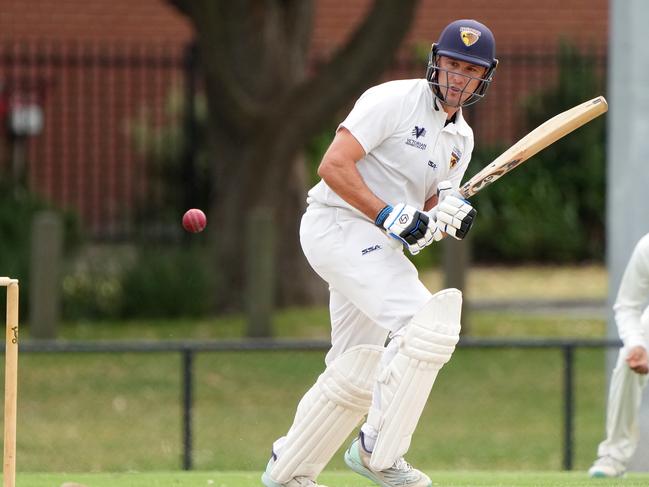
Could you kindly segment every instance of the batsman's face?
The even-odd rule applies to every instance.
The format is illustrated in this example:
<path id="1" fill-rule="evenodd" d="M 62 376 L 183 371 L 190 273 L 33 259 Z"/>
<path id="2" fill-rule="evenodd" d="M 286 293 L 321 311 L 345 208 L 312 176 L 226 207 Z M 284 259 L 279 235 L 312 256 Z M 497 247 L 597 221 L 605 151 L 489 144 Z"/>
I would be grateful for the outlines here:
<path id="1" fill-rule="evenodd" d="M 484 67 L 444 56 L 439 57 L 439 78 L 440 90 L 445 96 L 445 101 L 452 106 L 460 106 L 465 100 L 469 98 L 478 87 L 487 71 Z"/>

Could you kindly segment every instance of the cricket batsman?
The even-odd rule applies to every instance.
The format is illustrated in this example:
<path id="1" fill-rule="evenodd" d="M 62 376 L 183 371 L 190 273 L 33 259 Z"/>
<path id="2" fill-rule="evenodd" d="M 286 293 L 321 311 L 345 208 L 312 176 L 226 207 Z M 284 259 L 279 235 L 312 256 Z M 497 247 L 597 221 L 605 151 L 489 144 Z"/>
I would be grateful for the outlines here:
<path id="1" fill-rule="evenodd" d="M 448 24 L 432 47 L 425 79 L 397 80 L 367 89 L 339 127 L 317 170 L 322 180 L 308 192 L 308 207 L 301 221 L 300 237 L 303 250 L 312 268 L 328 283 L 330 291 L 331 347 L 325 358 L 326 368 L 298 404 L 293 423 L 286 435 L 273 442 L 272 454 L 261 480 L 266 487 L 318 487 L 317 477 L 348 436 L 367 414 L 359 433 L 345 453 L 345 462 L 351 469 L 383 487 L 431 487 L 430 477 L 403 460 L 439 370 L 450 360 L 460 333 L 461 291 L 447 288 L 433 295 L 420 281 L 416 269 L 404 252 L 414 255 L 448 235 L 461 241 L 468 234 L 477 212 L 457 191 L 469 163 L 474 145 L 473 132 L 463 117 L 462 108 L 483 99 L 497 67 L 494 36 L 486 26 L 474 20 L 458 20 Z"/>

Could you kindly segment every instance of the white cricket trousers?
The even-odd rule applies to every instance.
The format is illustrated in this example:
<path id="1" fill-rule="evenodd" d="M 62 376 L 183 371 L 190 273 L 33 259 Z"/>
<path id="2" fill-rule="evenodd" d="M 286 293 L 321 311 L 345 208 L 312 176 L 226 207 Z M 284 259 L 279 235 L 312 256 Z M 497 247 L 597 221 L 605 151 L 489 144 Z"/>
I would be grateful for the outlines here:
<path id="1" fill-rule="evenodd" d="M 647 382 L 647 376 L 638 374 L 631 370 L 625 360 L 628 353 L 627 348 L 622 348 L 619 353 L 616 365 L 612 373 L 607 406 L 606 431 L 606 439 L 598 445 L 598 457 L 609 456 L 627 465 L 636 449 L 639 440 L 638 435 L 638 418 L 643 390 Z"/>
<path id="2" fill-rule="evenodd" d="M 371 222 L 346 209 L 317 206 L 311 203 L 302 219 L 300 230 L 300 239 L 304 253 L 313 269 L 329 284 L 332 346 L 325 359 L 327 365 L 351 347 L 362 344 L 384 345 L 389 332 L 396 333 L 408 323 L 412 318 L 430 299 L 432 295 L 419 279 L 417 270 L 404 254 L 401 243 L 388 236 Z"/>
<path id="3" fill-rule="evenodd" d="M 332 345 L 324 360 L 327 366 L 347 350 L 358 345 L 385 345 L 388 333 L 398 333 L 431 298 L 431 294 L 419 280 L 417 270 L 404 254 L 401 243 L 390 237 L 372 223 L 346 209 L 326 207 L 310 204 L 302 218 L 300 230 L 300 239 L 303 251 L 313 269 L 329 284 L 330 296 L 331 340 Z M 274 441 L 273 452 L 280 456 L 287 436 Z M 381 359 L 384 367 L 396 350 L 394 346 Z M 376 385 L 372 401 L 375 408 L 380 406 Z"/>

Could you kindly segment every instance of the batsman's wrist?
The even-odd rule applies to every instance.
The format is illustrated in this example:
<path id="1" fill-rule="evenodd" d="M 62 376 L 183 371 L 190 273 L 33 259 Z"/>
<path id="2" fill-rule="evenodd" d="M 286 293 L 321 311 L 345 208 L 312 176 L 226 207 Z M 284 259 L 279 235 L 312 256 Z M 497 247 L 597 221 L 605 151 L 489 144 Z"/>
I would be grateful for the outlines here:
<path id="1" fill-rule="evenodd" d="M 393 208 L 391 205 L 385 205 L 387 206 L 383 207 L 376 217 L 374 222 L 376 226 L 377 226 L 382 228 L 385 221 L 390 213 L 392 212 Z"/>

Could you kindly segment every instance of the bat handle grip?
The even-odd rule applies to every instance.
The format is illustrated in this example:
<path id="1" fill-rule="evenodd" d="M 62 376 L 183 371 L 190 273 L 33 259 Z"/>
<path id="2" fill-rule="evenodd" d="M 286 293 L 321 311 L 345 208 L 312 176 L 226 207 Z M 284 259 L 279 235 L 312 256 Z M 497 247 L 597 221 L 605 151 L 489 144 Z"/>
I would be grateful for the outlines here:
<path id="1" fill-rule="evenodd" d="M 471 192 L 469 187 L 465 185 L 459 188 L 459 192 L 464 198 L 468 200 L 473 194 L 476 194 L 473 192 Z"/>

